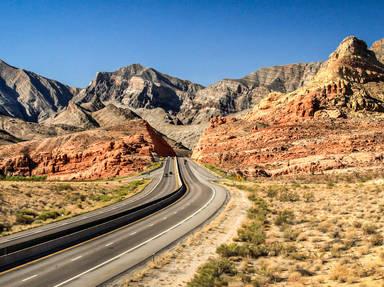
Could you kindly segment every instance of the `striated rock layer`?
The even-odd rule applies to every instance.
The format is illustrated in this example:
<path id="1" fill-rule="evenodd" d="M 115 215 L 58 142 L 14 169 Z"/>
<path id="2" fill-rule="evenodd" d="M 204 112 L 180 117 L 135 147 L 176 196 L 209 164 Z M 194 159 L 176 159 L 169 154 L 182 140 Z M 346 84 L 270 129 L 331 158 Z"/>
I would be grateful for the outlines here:
<path id="1" fill-rule="evenodd" d="M 377 59 L 384 64 L 384 39 L 380 39 L 380 40 L 374 42 L 371 47 L 371 50 L 375 52 Z"/>
<path id="2" fill-rule="evenodd" d="M 31 72 L 11 66 L 0 60 L 0 115 L 14 117 L 29 121 L 37 122 L 42 119 L 46 118 L 60 110 L 66 106 L 70 100 L 79 90 L 69 87 L 53 80 L 48 79 Z"/>
<path id="3" fill-rule="evenodd" d="M 314 78 L 301 88 L 289 93 L 272 93 L 262 100 L 251 112 L 240 118 L 224 118 L 218 117 L 211 120 L 210 127 L 205 131 L 193 153 L 193 158 L 205 163 L 211 163 L 232 172 L 249 177 L 281 175 L 303 173 L 320 173 L 330 170 L 354 170 L 377 167 L 382 167 L 384 162 L 384 132 L 381 127 L 384 123 L 384 65 L 378 61 L 374 53 L 368 49 L 364 42 L 354 37 L 347 37 L 322 65 Z"/>
<path id="4" fill-rule="evenodd" d="M 110 128 L 102 128 L 55 137 L 9 145 L 0 147 L 0 173 L 10 176 L 21 175 L 46 175 L 50 178 L 69 179 L 91 179 L 129 175 L 135 172 L 141 171 L 158 156 L 175 156 L 174 151 L 162 137 L 159 133 L 154 130 L 148 123 L 142 120 L 132 120 L 123 125 Z"/>

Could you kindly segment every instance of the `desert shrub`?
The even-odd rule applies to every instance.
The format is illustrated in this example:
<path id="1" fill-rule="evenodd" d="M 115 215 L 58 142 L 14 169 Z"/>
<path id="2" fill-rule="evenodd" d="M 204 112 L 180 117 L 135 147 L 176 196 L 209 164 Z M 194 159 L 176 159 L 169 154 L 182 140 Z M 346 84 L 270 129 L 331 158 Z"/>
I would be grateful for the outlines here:
<path id="1" fill-rule="evenodd" d="M 247 244 L 246 247 L 248 251 L 249 256 L 256 259 L 262 256 L 266 256 L 269 254 L 269 250 L 267 246 L 264 244 L 255 245 L 253 244 Z"/>
<path id="2" fill-rule="evenodd" d="M 278 213 L 278 214 L 275 220 L 275 224 L 280 226 L 283 225 L 288 224 L 292 224 L 294 219 L 294 215 L 293 211 L 289 210 L 285 210 L 283 211 Z"/>
<path id="3" fill-rule="evenodd" d="M 285 202 L 295 202 L 300 200 L 300 197 L 298 193 L 293 191 L 283 191 L 285 192 L 280 192 L 279 199 L 280 201 Z"/>
<path id="4" fill-rule="evenodd" d="M 230 257 L 237 256 L 241 256 L 243 257 L 248 255 L 248 251 L 246 247 L 235 243 L 232 243 L 228 244 L 223 244 L 218 247 L 216 251 L 217 253 L 223 257 Z"/>
<path id="5" fill-rule="evenodd" d="M 211 259 L 206 263 L 198 268 L 197 272 L 194 277 L 187 285 L 189 287 L 209 287 L 226 286 L 227 284 L 226 280 L 224 279 L 222 275 L 234 276 L 237 272 L 235 267 L 233 263 L 226 259 Z"/>
<path id="6" fill-rule="evenodd" d="M 374 234 L 370 239 L 370 242 L 372 246 L 379 246 L 383 245 L 384 239 L 382 235 L 378 234 Z"/>
<path id="7" fill-rule="evenodd" d="M 331 277 L 331 279 L 339 282 L 342 283 L 348 282 L 350 277 L 351 277 L 351 270 L 346 266 L 341 264 L 337 264 L 331 271 L 330 279 Z"/>
<path id="8" fill-rule="evenodd" d="M 377 231 L 378 227 L 375 225 L 371 223 L 368 223 L 363 226 L 363 230 L 365 234 L 375 234 Z"/>
<path id="9" fill-rule="evenodd" d="M 62 191 L 73 191 L 74 189 L 74 188 L 71 184 L 67 183 L 60 183 L 62 184 L 55 185 L 53 188 L 54 190 L 59 192 Z"/>
<path id="10" fill-rule="evenodd" d="M 284 238 L 290 241 L 295 241 L 298 237 L 300 233 L 300 231 L 299 230 L 295 230 L 291 228 L 286 228 L 283 233 Z"/>
<path id="11" fill-rule="evenodd" d="M 20 210 L 16 212 L 16 223 L 19 224 L 30 224 L 34 222 L 38 215 L 38 213 L 32 210 L 24 209 L 25 210 Z"/>
<path id="12" fill-rule="evenodd" d="M 238 232 L 238 240 L 245 242 L 256 244 L 260 244 L 265 242 L 265 234 L 260 223 L 251 223 L 251 224 L 241 228 Z"/>
<path id="13" fill-rule="evenodd" d="M 305 192 L 303 195 L 303 200 L 306 202 L 313 202 L 315 200 L 315 196 L 313 192 L 307 191 L 309 192 Z"/>
<path id="14" fill-rule="evenodd" d="M 51 211 L 46 211 L 41 213 L 37 218 L 40 220 L 44 221 L 50 219 L 55 219 L 60 216 L 61 216 L 61 213 L 59 211 L 53 210 Z"/>

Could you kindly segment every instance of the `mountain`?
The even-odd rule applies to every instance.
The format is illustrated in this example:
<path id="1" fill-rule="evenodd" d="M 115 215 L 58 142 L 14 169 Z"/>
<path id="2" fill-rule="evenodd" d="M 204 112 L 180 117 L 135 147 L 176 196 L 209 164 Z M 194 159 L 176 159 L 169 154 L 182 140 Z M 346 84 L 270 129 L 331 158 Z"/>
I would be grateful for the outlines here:
<path id="1" fill-rule="evenodd" d="M 377 58 L 380 62 L 384 64 L 384 38 L 373 43 L 371 47 L 371 50 L 375 52 Z"/>
<path id="2" fill-rule="evenodd" d="M 49 126 L 42 124 L 37 123 L 29 122 L 19 119 L 0 115 L 0 129 L 15 138 L 22 141 L 42 139 L 48 137 L 56 136 L 70 133 L 82 130 L 81 128 L 72 126 Z M 4 144 L 7 142 L 2 142 L 0 144 Z"/>
<path id="3" fill-rule="evenodd" d="M 97 73 L 96 78 L 89 86 L 79 93 L 79 95 L 73 100 L 80 105 L 85 105 L 91 103 L 112 103 L 116 105 L 122 105 L 134 108 L 154 108 L 161 107 L 166 111 L 172 113 L 178 113 L 182 102 L 188 97 L 192 95 L 203 86 L 188 81 L 179 79 L 159 72 L 154 69 L 144 67 L 138 64 L 134 64 L 123 68 L 113 72 L 103 72 Z M 91 105 L 91 110 L 98 109 L 96 105 Z"/>
<path id="4" fill-rule="evenodd" d="M 117 124 L 118 123 L 123 123 L 127 121 L 136 119 L 140 119 L 140 117 L 135 113 L 131 110 L 127 108 L 116 107 L 116 106 L 112 104 L 108 104 L 107 106 L 93 113 L 92 112 L 92 116 L 98 124 L 99 126 L 104 127 L 113 126 Z"/>
<path id="5" fill-rule="evenodd" d="M 175 154 L 173 150 L 160 134 L 144 121 L 140 120 L 132 120 L 121 125 L 110 128 L 100 128 L 39 140 L 33 140 L 10 145 L 0 146 L 0 174 L 12 176 L 21 175 L 25 176 L 34 175 L 46 175 L 51 179 L 93 179 L 109 177 L 130 175 L 141 171 L 159 156 L 174 156 Z"/>
<path id="6" fill-rule="evenodd" d="M 135 64 L 122 68 L 114 72 L 106 72 L 98 73 L 95 80 L 87 87 L 81 91 L 71 101 L 87 112 L 94 113 L 109 104 L 119 107 L 131 109 L 164 134 L 190 148 L 194 146 L 211 117 L 218 115 L 225 115 L 243 111 L 255 105 L 271 91 L 291 91 L 301 86 L 316 73 L 320 65 L 319 63 L 311 63 L 307 64 L 297 64 L 264 68 L 241 79 L 233 80 L 224 80 L 205 88 L 198 84 L 176 78 L 159 72 L 154 69 Z M 70 117 L 64 116 L 68 120 Z"/>
<path id="7" fill-rule="evenodd" d="M 377 60 L 375 53 L 368 49 L 365 42 L 352 36 L 344 39 L 337 48 L 321 66 L 315 76 L 302 87 L 290 93 L 272 92 L 244 116 L 236 117 L 217 117 L 211 120 L 210 126 L 205 132 L 193 152 L 193 157 L 201 162 L 214 164 L 234 173 L 247 177 L 270 176 L 301 173 L 320 173 L 336 169 L 343 170 L 355 170 L 371 168 L 382 168 L 384 159 L 384 133 L 381 128 L 384 122 L 384 65 Z"/>
<path id="8" fill-rule="evenodd" d="M 290 92 L 302 86 L 315 75 L 320 66 L 320 63 L 309 63 L 305 64 L 293 64 L 282 66 L 275 66 L 258 70 L 240 79 L 226 79 L 213 84 L 204 89 L 199 90 L 190 105 L 185 104 L 181 111 L 185 114 L 184 118 L 190 118 L 189 122 L 198 123 L 207 122 L 211 117 L 221 115 L 221 116 L 239 112 L 246 110 L 254 106 L 264 97 L 272 91 L 283 92 Z"/>
<path id="9" fill-rule="evenodd" d="M 60 112 L 41 122 L 46 125 L 51 126 L 69 126 L 76 127 L 84 129 L 90 129 L 100 127 L 96 120 L 92 117 L 90 113 L 80 106 L 70 101 L 67 107 L 66 107 Z"/>
<path id="10" fill-rule="evenodd" d="M 51 115 L 64 108 L 77 92 L 77 89 L 71 88 L 56 81 L 48 79 L 31 72 L 11 66 L 0 60 L 0 115 L 10 116 L 28 121 L 37 122 Z"/>

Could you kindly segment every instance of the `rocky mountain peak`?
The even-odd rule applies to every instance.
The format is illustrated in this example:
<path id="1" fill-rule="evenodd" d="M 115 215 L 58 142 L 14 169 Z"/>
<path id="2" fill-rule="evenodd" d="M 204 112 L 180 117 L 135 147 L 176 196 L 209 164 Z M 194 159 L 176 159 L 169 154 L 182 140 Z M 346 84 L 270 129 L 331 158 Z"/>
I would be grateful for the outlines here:
<path id="1" fill-rule="evenodd" d="M 363 41 L 353 36 L 349 36 L 342 41 L 336 50 L 332 53 L 327 61 L 321 67 L 315 78 L 315 82 L 323 82 L 336 81 L 342 79 L 346 80 L 350 82 L 361 83 L 361 84 L 374 81 L 380 81 L 384 79 L 384 65 L 378 61 L 374 52 L 368 49 L 367 44 Z"/>
<path id="2" fill-rule="evenodd" d="M 373 43 L 371 47 L 371 50 L 375 52 L 377 58 L 380 62 L 384 64 L 384 38 Z"/>
<path id="3" fill-rule="evenodd" d="M 297 90 L 288 94 L 280 93 L 271 93 L 268 97 L 264 98 L 249 116 L 250 119 L 260 119 L 270 122 L 294 122 L 314 118 L 321 118 L 358 117 L 365 115 L 380 117 L 384 111 L 384 96 L 383 92 L 384 82 L 384 65 L 378 61 L 374 52 L 369 50 L 365 42 L 353 36 L 349 36 L 343 40 L 337 48 L 330 56 L 328 60 L 322 64 L 320 69 L 313 79 L 308 84 Z"/>

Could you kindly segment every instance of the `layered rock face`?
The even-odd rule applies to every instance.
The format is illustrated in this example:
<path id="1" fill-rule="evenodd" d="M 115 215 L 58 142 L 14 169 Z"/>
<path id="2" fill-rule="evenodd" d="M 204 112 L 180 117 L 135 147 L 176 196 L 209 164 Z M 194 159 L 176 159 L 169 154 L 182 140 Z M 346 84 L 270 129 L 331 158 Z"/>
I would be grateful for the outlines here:
<path id="1" fill-rule="evenodd" d="M 19 118 L 28 121 L 36 122 L 49 116 L 55 113 L 66 106 L 77 90 L 64 85 L 56 81 L 45 78 L 34 73 L 13 67 L 0 60 L 0 115 L 2 115 Z"/>
<path id="2" fill-rule="evenodd" d="M 352 169 L 382 167 L 383 159 L 384 132 L 380 128 L 384 122 L 384 65 L 377 60 L 375 54 L 369 50 L 364 42 L 354 37 L 347 37 L 321 67 L 315 77 L 301 88 L 291 93 L 271 93 L 258 104 L 251 112 L 240 118 L 215 118 L 200 140 L 192 156 L 201 162 L 214 164 L 239 174 L 251 177 L 304 173 L 318 173 L 336 169 Z"/>
<path id="3" fill-rule="evenodd" d="M 153 69 L 144 67 L 137 64 L 122 68 L 115 72 L 109 73 L 98 73 L 95 80 L 85 89 L 80 92 L 73 100 L 78 106 L 91 113 L 99 110 L 111 103 L 118 107 L 130 108 L 165 134 L 191 148 L 195 145 L 202 131 L 206 126 L 210 118 L 217 115 L 225 115 L 240 112 L 252 107 L 271 91 L 287 92 L 301 86 L 316 73 L 320 65 L 318 62 L 308 64 L 296 64 L 262 69 L 238 80 L 224 80 L 205 88 L 200 85 L 163 74 Z M 68 115 L 62 118 L 69 119 Z"/>
<path id="4" fill-rule="evenodd" d="M 110 128 L 102 128 L 56 137 L 47 138 L 43 140 L 36 140 L 0 147 L 0 173 L 7 175 L 46 175 L 50 178 L 69 179 L 94 179 L 102 177 L 124 176 L 140 171 L 158 156 L 175 156 L 174 152 L 161 135 L 157 132 L 146 122 L 142 120 L 133 120 L 123 125 Z"/>
<path id="5" fill-rule="evenodd" d="M 163 74 L 153 69 L 144 67 L 138 64 L 134 64 L 120 69 L 114 72 L 110 73 L 105 72 L 97 74 L 96 79 L 74 99 L 78 104 L 83 105 L 89 104 L 87 108 L 93 111 L 98 110 L 99 100 L 103 103 L 110 103 L 119 104 L 133 108 L 154 108 L 161 107 L 166 111 L 172 113 L 176 113 L 180 111 L 180 107 L 185 98 L 191 97 L 196 91 L 202 88 L 202 86 L 183 80 Z"/>
<path id="6" fill-rule="evenodd" d="M 384 39 L 380 39 L 372 44 L 371 49 L 371 50 L 375 52 L 377 58 L 380 62 L 384 64 Z"/>
<path id="7" fill-rule="evenodd" d="M 240 112 L 251 108 L 272 91 L 283 92 L 289 92 L 294 90 L 303 85 L 317 73 L 321 63 L 309 63 L 307 64 L 294 64 L 282 66 L 276 66 L 267 68 L 263 68 L 240 79 L 227 79 L 218 82 L 198 91 L 197 92 L 191 103 L 183 105 L 181 109 L 184 118 L 189 123 L 207 123 L 212 116 L 221 116 Z"/>

